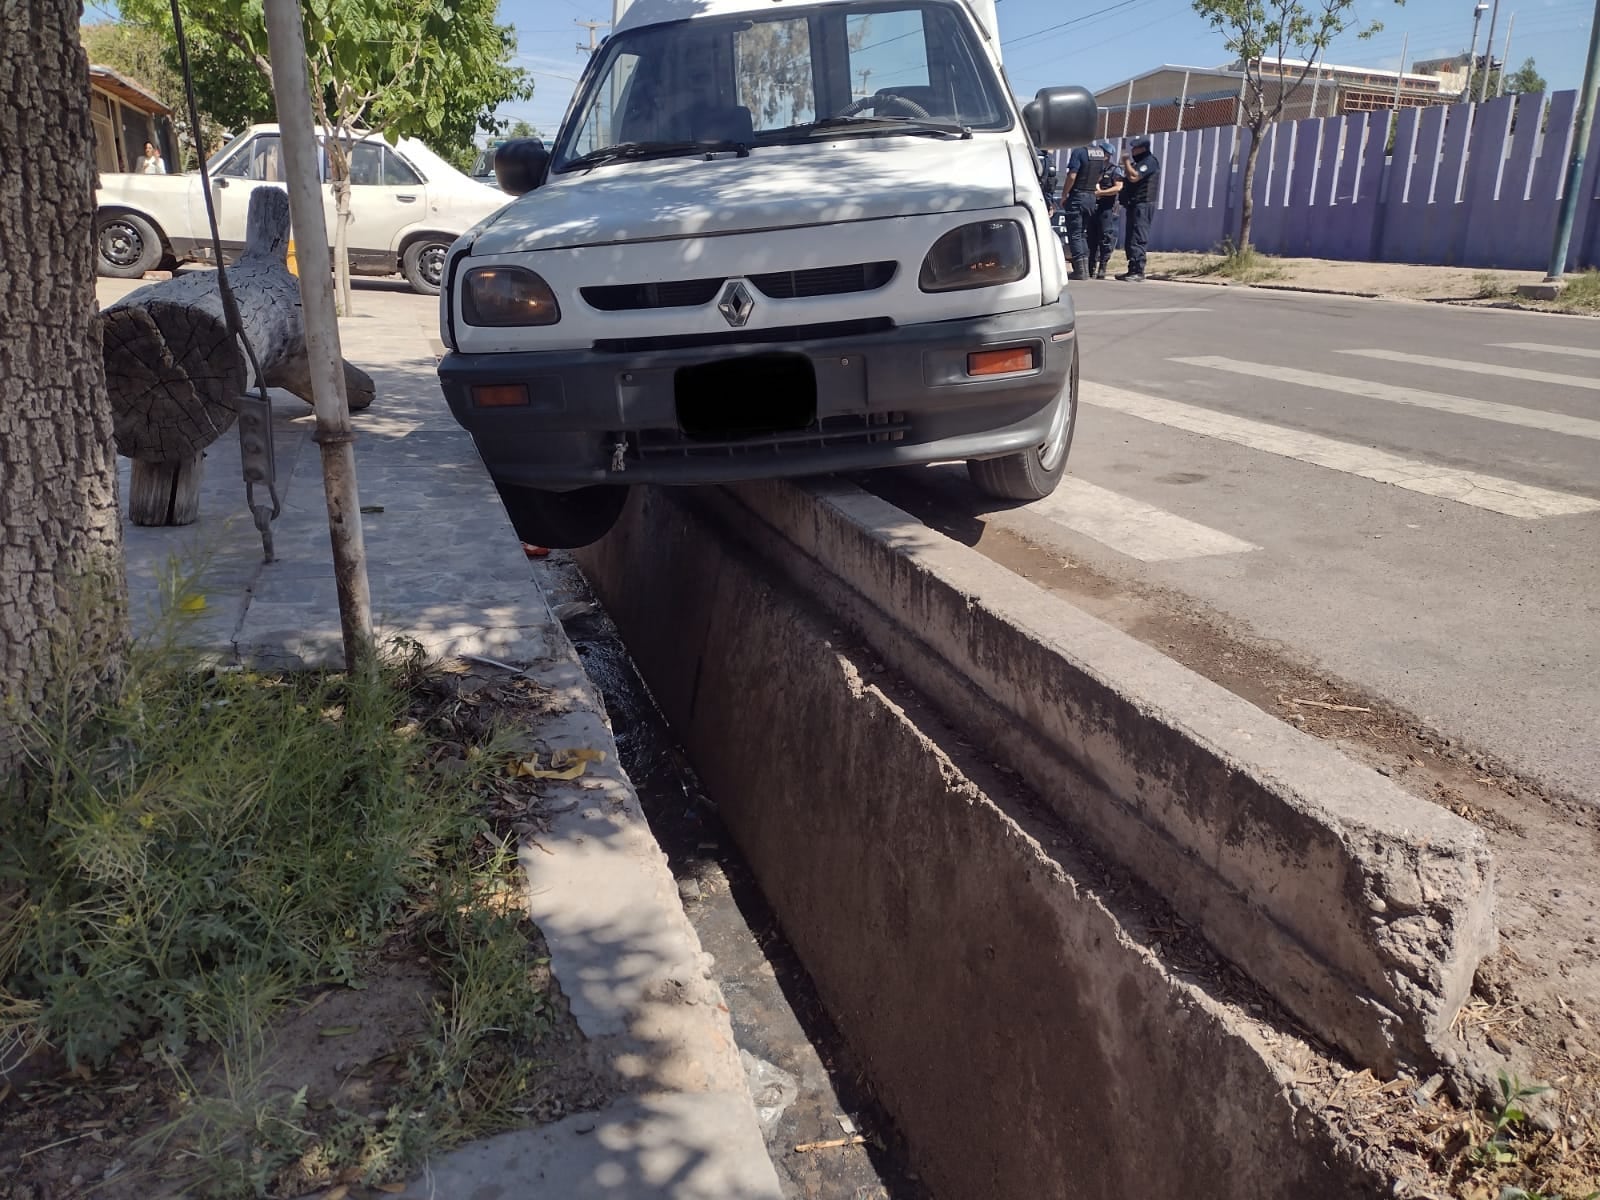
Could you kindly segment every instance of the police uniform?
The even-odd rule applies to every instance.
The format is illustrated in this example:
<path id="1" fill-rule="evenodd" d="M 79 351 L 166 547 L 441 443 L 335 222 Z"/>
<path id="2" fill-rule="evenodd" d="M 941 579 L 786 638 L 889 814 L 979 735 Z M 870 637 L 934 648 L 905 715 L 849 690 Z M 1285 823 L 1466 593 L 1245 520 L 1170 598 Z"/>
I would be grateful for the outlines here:
<path id="1" fill-rule="evenodd" d="M 1095 278 L 1104 279 L 1108 265 L 1116 247 L 1117 231 L 1117 214 L 1120 192 L 1096 197 L 1094 212 L 1089 231 L 1089 252 L 1091 273 Z M 1107 151 L 1108 161 L 1099 181 L 1099 188 L 1104 189 L 1122 185 L 1126 174 L 1113 157 L 1113 148 L 1105 141 L 1100 145 Z"/>
<path id="2" fill-rule="evenodd" d="M 1155 205 L 1160 169 L 1159 159 L 1149 151 L 1150 141 L 1148 135 L 1131 138 L 1129 153 L 1122 164 L 1126 176 L 1120 199 L 1127 212 L 1125 248 L 1128 260 L 1128 271 L 1117 278 L 1132 281 L 1143 281 L 1146 262 L 1146 255 Z"/>
<path id="3" fill-rule="evenodd" d="M 1070 279 L 1079 280 L 1089 278 L 1089 248 L 1087 232 L 1095 210 L 1095 189 L 1104 170 L 1110 161 L 1110 156 L 1100 144 L 1074 149 L 1065 170 L 1072 180 L 1062 199 L 1067 218 L 1069 253 L 1072 264 Z"/>

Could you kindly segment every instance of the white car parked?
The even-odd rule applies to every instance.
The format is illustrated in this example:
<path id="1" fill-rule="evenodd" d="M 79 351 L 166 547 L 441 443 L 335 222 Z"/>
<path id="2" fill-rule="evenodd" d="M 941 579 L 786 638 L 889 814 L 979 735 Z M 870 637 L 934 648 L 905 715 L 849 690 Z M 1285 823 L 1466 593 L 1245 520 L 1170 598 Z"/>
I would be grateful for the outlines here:
<path id="1" fill-rule="evenodd" d="M 392 147 L 379 135 L 369 134 L 355 145 L 351 161 L 351 221 L 349 227 L 351 270 L 362 275 L 390 275 L 400 271 L 418 293 L 438 293 L 447 249 L 461 233 L 508 203 L 506 193 L 468 178 L 415 139 L 402 139 Z M 213 259 L 199 172 L 175 175 L 103 174 L 97 196 L 97 263 L 100 274 L 134 279 L 159 266 Z M 284 186 L 283 158 L 277 125 L 257 125 L 232 140 L 208 162 L 224 256 L 230 258 L 242 248 L 250 194 L 259 186 Z M 324 184 L 324 204 L 331 240 L 335 210 L 331 184 Z M 327 170 L 325 154 L 321 156 L 324 180 Z"/>

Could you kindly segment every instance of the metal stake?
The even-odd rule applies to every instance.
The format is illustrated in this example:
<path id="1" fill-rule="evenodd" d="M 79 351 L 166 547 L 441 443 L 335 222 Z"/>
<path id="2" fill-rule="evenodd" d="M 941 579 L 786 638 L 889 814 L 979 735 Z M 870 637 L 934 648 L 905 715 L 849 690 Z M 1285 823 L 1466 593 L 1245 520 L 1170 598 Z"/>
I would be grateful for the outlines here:
<path id="1" fill-rule="evenodd" d="M 265 0 L 265 16 L 293 226 L 299 259 L 318 266 L 300 273 L 299 278 L 318 442 L 320 446 L 346 666 L 351 671 L 370 663 L 374 651 L 369 588 L 353 448 L 353 434 L 342 368 L 342 355 L 330 274 L 324 267 L 330 258 L 318 166 L 318 148 L 311 107 L 301 8 L 297 0 Z"/>

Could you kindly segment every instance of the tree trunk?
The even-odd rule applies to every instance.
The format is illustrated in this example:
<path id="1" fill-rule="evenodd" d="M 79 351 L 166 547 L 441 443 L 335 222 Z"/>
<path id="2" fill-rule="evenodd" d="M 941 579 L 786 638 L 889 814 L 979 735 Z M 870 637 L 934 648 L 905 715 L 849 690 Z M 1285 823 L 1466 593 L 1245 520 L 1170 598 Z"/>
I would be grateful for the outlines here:
<path id="1" fill-rule="evenodd" d="M 0 49 L 0 324 L 0 698 L 0 772 L 14 760 L 19 743 L 18 715 L 37 709 L 47 692 L 95 688 L 117 678 L 125 636 L 126 606 L 111 422 L 94 313 L 94 153 L 77 0 L 35 0 L 11 7 Z"/>
<path id="2" fill-rule="evenodd" d="M 1241 253 L 1249 248 L 1254 205 L 1253 194 L 1254 179 L 1263 139 L 1263 131 L 1259 129 L 1252 129 L 1252 137 L 1246 160 L 1242 182 L 1241 212 L 1239 234 L 1236 251 Z"/>
<path id="3" fill-rule="evenodd" d="M 335 200 L 334 227 L 332 231 L 336 306 L 338 315 L 344 317 L 353 316 L 353 301 L 349 266 L 348 233 L 351 216 L 350 165 L 352 145 L 346 141 L 344 132 L 340 130 L 329 134 L 326 140 L 329 174 Z"/>

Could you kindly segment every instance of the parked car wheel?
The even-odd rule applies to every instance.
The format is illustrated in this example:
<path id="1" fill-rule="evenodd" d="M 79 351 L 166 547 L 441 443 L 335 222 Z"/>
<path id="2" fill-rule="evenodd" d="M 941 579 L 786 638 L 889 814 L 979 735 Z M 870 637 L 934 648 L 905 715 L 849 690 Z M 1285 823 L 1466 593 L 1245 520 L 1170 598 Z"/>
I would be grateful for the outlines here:
<path id="1" fill-rule="evenodd" d="M 446 259 L 451 240 L 431 236 L 421 238 L 408 246 L 402 257 L 402 270 L 405 277 L 416 292 L 427 295 L 437 295 L 441 288 Z"/>
<path id="2" fill-rule="evenodd" d="M 564 492 L 551 492 L 496 483 L 496 487 L 519 538 L 525 543 L 557 549 L 579 548 L 599 540 L 612 528 L 620 516 L 627 498 L 627 486 L 601 485 Z"/>
<path id="3" fill-rule="evenodd" d="M 148 220 L 134 213 L 121 213 L 101 218 L 96 227 L 97 265 L 99 274 L 116 278 L 135 279 L 158 267 L 163 259 L 165 252 L 159 233 Z"/>
<path id="4" fill-rule="evenodd" d="M 1076 426 L 1079 375 L 1077 355 L 1075 351 L 1067 384 L 1059 398 L 1046 441 L 1036 448 L 990 459 L 968 461 L 969 478 L 980 491 L 997 498 L 1027 502 L 1042 499 L 1053 492 L 1064 474 Z"/>

